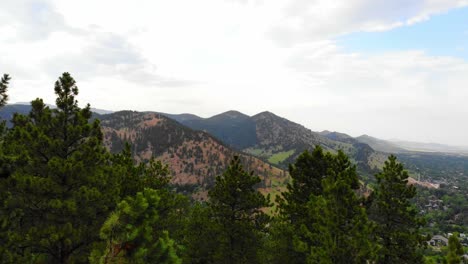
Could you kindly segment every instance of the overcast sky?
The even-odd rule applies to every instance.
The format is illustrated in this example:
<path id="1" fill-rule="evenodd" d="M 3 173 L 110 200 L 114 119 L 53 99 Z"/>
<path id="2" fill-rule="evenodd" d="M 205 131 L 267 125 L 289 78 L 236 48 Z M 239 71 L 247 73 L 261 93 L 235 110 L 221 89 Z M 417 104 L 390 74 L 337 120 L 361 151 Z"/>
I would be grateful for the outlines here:
<path id="1" fill-rule="evenodd" d="M 9 73 L 13 78 L 10 90 L 11 102 L 25 102 L 39 97 L 50 103 L 54 102 L 53 83 L 62 72 L 69 71 L 76 80 L 80 89 L 79 101 L 97 108 L 116 110 L 150 110 L 173 113 L 192 113 L 205 117 L 233 109 L 252 115 L 267 110 L 318 131 L 325 130 L 339 131 L 355 136 L 366 134 L 386 139 L 392 138 L 468 146 L 468 0 L 283 0 L 172 0 L 168 1 L 144 0 L 0 0 L 0 73 Z"/>

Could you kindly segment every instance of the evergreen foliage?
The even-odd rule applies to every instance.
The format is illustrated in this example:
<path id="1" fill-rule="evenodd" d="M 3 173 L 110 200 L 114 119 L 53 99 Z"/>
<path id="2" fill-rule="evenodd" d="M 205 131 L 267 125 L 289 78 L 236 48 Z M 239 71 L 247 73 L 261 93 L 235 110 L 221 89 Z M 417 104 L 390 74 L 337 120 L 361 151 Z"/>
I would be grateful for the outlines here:
<path id="1" fill-rule="evenodd" d="M 215 221 L 210 207 L 206 204 L 196 203 L 192 208 L 187 221 L 184 232 L 185 236 L 184 241 L 185 248 L 184 255 L 184 263 L 200 264 L 205 263 L 215 263 L 215 255 L 220 243 L 220 238 L 219 234 L 220 228 Z"/>
<path id="2" fill-rule="evenodd" d="M 88 122 L 91 116 L 89 105 L 83 109 L 79 108 L 75 97 L 78 93 L 78 89 L 73 78 L 68 73 L 64 73 L 55 84 L 55 88 L 57 109 L 48 109 L 40 98 L 32 102 L 32 110 L 28 116 L 15 115 L 12 121 L 13 127 L 3 142 L 4 153 L 9 159 L 2 164 L 3 170 L 9 172 L 6 178 L 1 181 L 1 189 L 5 192 L 1 212 L 2 221 L 9 227 L 6 236 L 9 244 L 8 255 L 16 262 L 31 261 L 35 260 L 52 263 L 65 263 L 73 261 L 82 261 L 87 252 L 98 238 L 99 229 L 108 213 L 112 210 L 118 199 L 118 187 L 112 177 L 109 156 L 102 143 L 102 136 L 98 119 L 92 123 Z"/>
<path id="3" fill-rule="evenodd" d="M 176 247 L 174 241 L 169 238 L 167 231 L 158 232 L 154 229 L 160 228 L 160 217 L 159 213 L 161 204 L 161 200 L 156 190 L 147 188 L 142 192 L 138 192 L 135 197 L 128 197 L 118 204 L 116 211 L 111 214 L 102 227 L 100 231 L 100 235 L 102 239 L 106 240 L 107 246 L 102 252 L 94 251 L 90 259 L 94 263 L 172 263 L 170 264 L 182 263 L 176 254 Z"/>
<path id="4" fill-rule="evenodd" d="M 290 166 L 292 181 L 287 187 L 287 191 L 282 194 L 283 198 L 279 200 L 280 219 L 284 221 L 273 226 L 280 229 L 272 233 L 275 240 L 276 251 L 282 255 L 277 254 L 275 258 L 284 258 L 287 254 L 287 263 L 364 263 L 373 259 L 375 249 L 371 243 L 372 225 L 368 220 L 362 198 L 357 195 L 357 190 L 360 186 L 355 166 L 351 164 L 347 156 L 341 150 L 335 155 L 328 153 L 324 153 L 320 147 L 316 147 L 312 153 L 306 152 L 300 155 L 295 164 Z"/>
<path id="5" fill-rule="evenodd" d="M 294 164 L 289 165 L 289 171 L 291 178 L 291 182 L 287 184 L 287 190 L 277 197 L 279 216 L 284 223 L 276 223 L 277 232 L 273 234 L 274 238 L 277 242 L 275 246 L 272 250 L 277 258 L 287 257 L 289 263 L 305 263 L 309 249 L 304 244 L 308 245 L 312 242 L 306 242 L 309 238 L 302 229 L 314 230 L 312 226 L 317 220 L 317 216 L 309 214 L 309 210 L 307 204 L 312 196 L 320 196 L 323 192 L 322 180 L 327 176 L 328 171 L 332 166 L 333 156 L 329 153 L 325 153 L 319 145 L 311 152 L 305 151 L 299 156 Z M 303 245 L 298 247 L 299 243 Z"/>
<path id="6" fill-rule="evenodd" d="M 374 257 L 375 248 L 371 242 L 372 225 L 368 219 L 364 206 L 362 204 L 362 198 L 357 195 L 356 191 L 359 187 L 359 182 L 355 166 L 351 164 L 348 158 L 343 152 L 339 151 L 337 155 L 333 156 L 332 167 L 329 171 L 327 177 L 322 180 L 323 190 L 322 195 L 316 196 L 312 195 L 307 205 L 310 219 L 316 218 L 316 222 L 312 224 L 312 229 L 310 229 L 304 224 L 300 230 L 304 232 L 310 244 L 299 243 L 298 248 L 303 247 L 308 250 L 307 255 L 307 263 L 366 263 Z"/>
<path id="7" fill-rule="evenodd" d="M 7 101 L 8 101 L 8 97 L 7 93 L 9 82 L 11 79 L 11 78 L 8 74 L 4 74 L 1 79 L 0 82 L 0 108 L 6 105 Z"/>
<path id="8" fill-rule="evenodd" d="M 254 187 L 261 181 L 259 177 L 245 171 L 241 165 L 239 157 L 235 156 L 227 169 L 222 176 L 217 176 L 215 185 L 209 192 L 209 205 L 212 211 L 214 222 L 218 227 L 218 238 L 219 244 L 215 254 L 215 262 L 220 263 L 254 263 L 258 262 L 258 253 L 260 246 L 262 231 L 264 230 L 269 218 L 261 209 L 270 205 L 269 201 L 269 197 L 265 197 Z"/>
<path id="9" fill-rule="evenodd" d="M 0 263 L 7 263 L 275 263 L 422 263 L 422 257 L 419 250 L 424 239 L 419 233 L 422 222 L 411 203 L 416 193 L 415 188 L 407 184 L 408 174 L 394 156 L 390 156 L 381 173 L 376 175 L 377 184 L 370 198 L 366 199 L 359 195 L 360 184 L 355 166 L 341 150 L 332 155 L 318 146 L 311 152 L 305 150 L 289 168 L 291 180 L 277 201 L 278 209 L 273 218 L 263 211 L 273 205 L 258 189 L 262 180 L 252 172 L 247 172 L 241 164 L 241 159 L 235 155 L 224 173 L 204 185 L 213 187 L 208 193 L 208 202 L 190 204 L 188 198 L 176 193 L 170 184 L 171 171 L 167 165 L 148 157 L 138 164 L 135 160 L 135 153 L 147 149 L 147 144 L 143 137 L 136 137 L 133 148 L 115 133 L 108 140 L 120 153 L 111 154 L 105 147 L 99 119 L 91 119 L 90 105 L 80 109 L 76 98 L 78 91 L 75 81 L 69 73 L 64 73 L 55 84 L 57 109 L 51 109 L 40 99 L 33 100 L 29 115 L 14 115 L 11 130 L 2 124 L 0 131 Z M 206 159 L 210 165 L 209 171 L 198 171 L 202 179 L 217 174 L 229 161 L 226 148 L 223 155 L 209 153 L 205 155 L 200 145 L 193 148 L 173 149 L 179 157 L 192 160 L 195 164 Z M 162 137 L 171 139 L 170 128 L 179 125 L 172 121 L 165 121 L 165 130 L 158 131 L 144 127 L 141 134 L 155 142 Z M 455 235 L 449 238 L 448 263 L 460 263 L 463 250 Z M 172 141 L 182 144 L 187 136 L 209 138 L 206 134 L 187 129 L 174 136 Z M 7 102 L 6 93 L 10 78 L 6 74 L 0 81 L 0 108 Z M 133 118 L 137 114 L 129 112 L 120 114 L 125 122 L 142 122 Z M 159 145 L 156 151 L 163 152 L 167 146 Z M 195 170 L 192 163 L 184 171 Z M 253 163 L 249 160 L 244 163 L 249 168 Z"/>
<path id="10" fill-rule="evenodd" d="M 377 180 L 377 184 L 371 198 L 372 204 L 369 212 L 371 218 L 377 225 L 375 233 L 377 238 L 376 241 L 380 248 L 378 252 L 378 263 L 423 263 L 423 259 L 419 249 L 423 243 L 424 237 L 420 235 L 419 229 L 423 224 L 423 220 L 417 216 L 417 211 L 411 204 L 410 200 L 416 195 L 416 190 L 414 186 L 408 184 L 408 173 L 404 169 L 402 164 L 397 162 L 396 156 L 391 155 L 386 162 L 382 172 L 376 175 Z"/>
<path id="11" fill-rule="evenodd" d="M 331 168 L 332 157 L 330 153 L 324 153 L 323 149 L 318 145 L 311 153 L 305 151 L 299 156 L 294 164 L 289 165 L 289 171 L 292 181 L 287 184 L 287 191 L 283 192 L 281 197 L 278 198 L 280 214 L 285 217 L 294 225 L 299 226 L 308 221 L 307 209 L 307 204 L 311 195 L 317 196 L 323 193 L 322 180 L 326 177 L 328 169 Z"/>
<path id="12" fill-rule="evenodd" d="M 446 259 L 448 264 L 457 264 L 461 263 L 463 254 L 464 254 L 464 250 L 463 247 L 458 239 L 458 234 L 454 234 L 448 238 L 448 253 Z"/>

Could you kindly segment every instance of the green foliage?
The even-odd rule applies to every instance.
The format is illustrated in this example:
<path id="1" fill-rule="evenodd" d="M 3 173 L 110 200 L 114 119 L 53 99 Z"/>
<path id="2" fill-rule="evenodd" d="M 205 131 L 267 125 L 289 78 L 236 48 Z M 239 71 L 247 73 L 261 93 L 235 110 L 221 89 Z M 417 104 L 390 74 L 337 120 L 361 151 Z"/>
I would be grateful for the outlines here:
<path id="1" fill-rule="evenodd" d="M 273 242 L 269 241 L 276 258 L 285 258 L 287 263 L 363 263 L 372 259 L 375 249 L 370 242 L 372 226 L 368 220 L 362 199 L 355 192 L 360 186 L 356 171 L 356 167 L 352 165 L 347 156 L 341 150 L 335 155 L 325 153 L 319 146 L 311 153 L 305 152 L 299 156 L 295 164 L 290 166 L 290 173 L 293 181 L 288 185 L 287 190 L 279 200 L 279 220 L 273 225 L 271 234 Z"/>
<path id="2" fill-rule="evenodd" d="M 170 181 L 170 171 L 168 165 L 163 164 L 163 163 L 152 158 L 146 163 L 141 163 L 137 164 L 133 158 L 130 145 L 126 142 L 121 153 L 113 154 L 112 161 L 114 169 L 120 175 L 124 175 L 119 183 L 121 187 L 121 197 L 132 196 L 146 188 L 150 188 L 158 190 L 167 188 Z"/>
<path id="3" fill-rule="evenodd" d="M 320 146 L 316 146 L 312 153 L 305 151 L 299 156 L 294 164 L 289 166 L 289 171 L 292 181 L 287 186 L 287 191 L 282 193 L 282 199 L 280 196 L 278 199 L 280 214 L 288 219 L 293 225 L 300 226 L 302 223 L 307 222 L 308 217 L 307 212 L 307 204 L 311 195 L 321 195 L 323 190 L 322 181 L 327 175 L 327 170 L 331 168 L 332 157 L 330 153 L 324 153 L 322 148 Z"/>
<path id="4" fill-rule="evenodd" d="M 8 97 L 7 93 L 9 82 L 11 79 L 11 78 L 8 74 L 4 74 L 0 81 L 0 108 L 6 105 L 7 101 L 8 101 Z"/>
<path id="5" fill-rule="evenodd" d="M 270 205 L 269 200 L 253 187 L 261 181 L 259 177 L 245 171 L 240 163 L 240 160 L 238 156 L 234 157 L 229 166 L 222 176 L 216 177 L 216 184 L 209 192 L 209 206 L 212 212 L 215 225 L 219 227 L 218 238 L 219 244 L 215 253 L 215 261 L 219 263 L 254 263 L 258 262 L 258 251 L 260 244 L 262 231 L 264 230 L 269 218 L 261 209 Z"/>
<path id="6" fill-rule="evenodd" d="M 115 179 L 120 187 L 121 191 L 120 197 L 124 198 L 133 196 L 147 188 L 157 190 L 160 201 L 158 205 L 159 215 L 158 228 L 155 235 L 159 237 L 165 236 L 161 233 L 164 229 L 169 232 L 176 243 L 180 244 L 184 238 L 183 227 L 185 225 L 186 217 L 188 213 L 189 201 L 186 197 L 176 193 L 171 190 L 169 185 L 170 179 L 170 171 L 167 165 L 152 158 L 146 163 L 135 164 L 131 153 L 129 144 L 125 144 L 123 151 L 121 153 L 113 155 L 112 160 L 114 174 L 119 175 Z M 178 250 L 181 248 L 177 247 L 174 249 Z"/>
<path id="7" fill-rule="evenodd" d="M 191 263 L 195 264 L 200 263 L 215 263 L 215 255 L 220 243 L 220 236 L 218 235 L 221 227 L 216 222 L 210 207 L 209 208 L 206 204 L 196 203 L 192 208 L 188 218 L 189 219 L 185 227 L 184 234 L 184 242 L 185 247 L 184 256 L 184 263 Z"/>
<path id="8" fill-rule="evenodd" d="M 307 203 L 309 202 L 311 196 L 317 196 L 323 193 L 322 180 L 327 176 L 327 170 L 331 168 L 332 155 L 324 152 L 320 146 L 316 146 L 312 153 L 305 151 L 299 156 L 294 164 L 289 165 L 289 171 L 291 178 L 291 182 L 287 184 L 287 190 L 277 197 L 279 216 L 287 225 L 291 225 L 291 227 L 286 227 L 280 224 L 278 227 L 286 233 L 277 232 L 273 239 L 278 240 L 277 246 L 281 248 L 275 249 L 271 249 L 275 252 L 285 251 L 280 254 L 287 255 L 290 263 L 305 263 L 307 257 L 308 249 L 302 246 L 298 246 L 302 241 L 306 240 L 304 233 L 301 229 L 303 225 L 308 226 L 309 230 L 313 230 L 311 225 L 316 221 L 315 216 L 309 215 Z"/>
<path id="9" fill-rule="evenodd" d="M 155 229 L 160 227 L 160 222 L 161 200 L 156 190 L 145 188 L 143 192 L 138 192 L 135 197 L 128 197 L 118 204 L 116 211 L 112 213 L 103 225 L 100 231 L 101 238 L 107 241 L 107 246 L 103 252 L 94 251 L 90 259 L 94 263 L 182 263 L 176 254 L 176 246 L 173 240 L 169 238 L 167 231 L 157 231 Z"/>
<path id="10" fill-rule="evenodd" d="M 309 246 L 310 248 L 307 258 L 307 263 L 365 263 L 369 260 L 373 259 L 373 255 L 376 249 L 371 242 L 371 234 L 373 225 L 368 221 L 367 215 L 365 209 L 362 205 L 362 198 L 358 197 L 356 191 L 359 187 L 359 183 L 356 171 L 356 167 L 352 165 L 347 157 L 343 152 L 339 151 L 337 155 L 333 157 L 333 166 L 329 171 L 327 177 L 322 181 L 323 189 L 323 194 L 318 196 L 312 195 L 308 204 L 308 211 L 310 219 L 316 218 L 316 222 L 312 224 L 312 229 L 307 228 L 305 224 L 300 228 L 306 234 L 307 240 L 301 242 L 309 242 L 309 245 L 299 245 L 303 248 Z"/>
<path id="11" fill-rule="evenodd" d="M 295 153 L 295 150 L 289 150 L 291 151 L 286 151 L 277 153 L 273 155 L 269 158 L 268 159 L 269 162 L 274 164 L 278 164 L 282 162 L 288 158 Z"/>
<path id="12" fill-rule="evenodd" d="M 448 253 L 446 258 L 448 264 L 457 264 L 461 263 L 462 257 L 464 253 L 464 251 L 463 247 L 458 239 L 458 233 L 457 235 L 456 233 L 449 237 L 448 249 Z"/>
<path id="13" fill-rule="evenodd" d="M 298 241 L 297 238 L 296 227 L 276 216 L 271 222 L 268 231 L 268 236 L 264 237 L 262 255 L 263 263 L 275 264 L 292 263 L 305 263 L 306 258 L 305 254 L 306 248 L 302 251 L 298 252 L 295 247 Z"/>
<path id="14" fill-rule="evenodd" d="M 7 171 L 6 176 L 0 183 L 0 187 L 3 193 L 1 209 L 1 220 L 8 225 L 5 235 L 8 245 L 8 254 L 19 259 L 37 259 L 47 262 L 58 262 L 81 261 L 94 242 L 98 239 L 98 230 L 118 200 L 118 187 L 111 177 L 110 156 L 102 145 L 102 135 L 98 121 L 88 122 L 91 116 L 89 105 L 81 110 L 74 97 L 79 93 L 74 80 L 68 73 L 64 73 L 55 84 L 57 109 L 48 109 L 40 98 L 32 102 L 32 110 L 28 116 L 15 115 L 12 122 L 13 126 L 3 141 L 3 150 L 7 160 L 1 164 L 3 171 Z"/>
<path id="15" fill-rule="evenodd" d="M 397 162 L 396 157 L 392 155 L 386 162 L 382 172 L 376 175 L 377 180 L 377 184 L 372 195 L 372 205 L 370 209 L 370 217 L 376 224 L 376 242 L 380 247 L 378 254 L 378 263 L 422 263 L 423 259 L 419 250 L 422 244 L 424 239 L 419 233 L 419 229 L 423 224 L 423 220 L 417 216 L 415 208 L 411 205 L 410 201 L 416 194 L 416 190 L 414 186 L 408 184 L 408 173 L 404 169 L 402 164 Z"/>

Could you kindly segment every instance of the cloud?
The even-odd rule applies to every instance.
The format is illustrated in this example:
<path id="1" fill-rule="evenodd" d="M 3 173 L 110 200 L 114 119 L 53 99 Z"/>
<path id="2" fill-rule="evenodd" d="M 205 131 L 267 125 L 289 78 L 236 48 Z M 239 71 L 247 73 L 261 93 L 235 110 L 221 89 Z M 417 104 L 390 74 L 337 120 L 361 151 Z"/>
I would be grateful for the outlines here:
<path id="1" fill-rule="evenodd" d="M 143 56 L 143 54 L 125 38 L 118 34 L 96 30 L 89 30 L 86 34 L 78 36 L 78 39 L 72 37 L 67 41 L 60 45 L 77 45 L 73 43 L 79 43 L 74 51 L 59 53 L 43 60 L 41 68 L 46 69 L 50 77 L 54 77 L 66 70 L 77 76 L 83 80 L 88 80 L 96 77 L 94 76 L 119 78 L 144 85 L 150 85 L 166 87 L 178 87 L 192 84 L 191 81 L 171 77 L 163 76 L 157 73 L 157 67 Z M 56 37 L 61 39 L 61 36 Z"/>
<path id="2" fill-rule="evenodd" d="M 337 94 L 347 96 L 351 94 L 371 94 L 384 92 L 383 96 L 389 93 L 406 95 L 421 94 L 414 99 L 420 100 L 423 95 L 427 97 L 434 96 L 440 99 L 446 96 L 453 96 L 452 100 L 458 100 L 458 95 L 448 91 L 462 91 L 464 84 L 468 82 L 468 77 L 462 73 L 468 69 L 468 63 L 462 59 L 440 56 L 430 56 L 422 51 L 417 50 L 386 52 L 370 55 L 355 53 L 345 53 L 332 41 L 323 41 L 301 46 L 294 50 L 285 62 L 285 66 L 301 74 L 308 82 L 324 88 Z"/>
<path id="3" fill-rule="evenodd" d="M 328 38 L 332 38 L 338 35 L 359 31 L 382 31 L 427 20 L 430 16 L 448 11 L 448 10 L 468 5 L 468 1 L 464 0 L 416 0 L 412 1 L 402 0 L 395 0 L 391 1 L 381 0 L 359 0 L 339 1 L 317 0 L 295 0 L 289 2 L 283 9 L 283 15 L 276 21 L 274 26 L 268 31 L 268 35 L 279 44 L 287 46 Z"/>
<path id="4" fill-rule="evenodd" d="M 66 23 L 63 15 L 55 11 L 50 1 L 46 0 L 3 0 L 1 4 L 0 15 L 0 28 L 7 28 L 14 29 L 14 36 L 11 37 L 10 41 L 19 39 L 27 41 L 36 41 L 46 39 L 54 32 L 61 31 L 77 32 L 80 30 L 69 27 Z"/>
<path id="5" fill-rule="evenodd" d="M 468 63 L 462 59 L 443 56 L 431 56 L 422 51 L 416 50 L 399 51 L 374 54 L 344 53 L 332 40 L 297 46 L 284 65 L 294 71 L 303 79 L 305 86 L 295 93 L 300 95 L 295 100 L 295 109 L 280 109 L 286 116 L 303 123 L 315 130 L 327 129 L 347 132 L 355 136 L 366 133 L 385 138 L 397 137 L 420 141 L 430 141 L 460 144 L 465 141 L 468 125 L 460 122 L 468 114 L 468 110 L 464 102 L 468 95 L 468 91 L 465 87 L 468 82 Z"/>
<path id="6" fill-rule="evenodd" d="M 163 1 L 141 0 L 136 3 L 129 1 L 101 0 L 2 0 L 0 4 L 0 73 L 7 72 L 15 78 L 10 90 L 12 101 L 28 101 L 38 96 L 49 102 L 54 102 L 53 83 L 62 72 L 69 71 L 77 81 L 80 88 L 80 102 L 89 102 L 96 107 L 115 110 L 123 109 L 152 110 L 177 113 L 188 112 L 207 116 L 235 108 L 251 115 L 264 110 L 270 110 L 316 130 L 327 129 L 357 134 L 366 133 L 378 136 L 408 138 L 413 135 L 438 136 L 440 140 L 424 139 L 424 141 L 465 141 L 468 128 L 459 122 L 468 111 L 462 98 L 468 98 L 466 86 L 468 69 L 466 61 L 448 57 L 434 57 L 420 50 L 407 50 L 369 54 L 349 53 L 340 48 L 335 41 L 336 36 L 357 31 L 376 31 L 414 24 L 451 9 L 465 5 L 468 1 L 442 0 L 419 0 L 407 1 L 359 0 L 339 1 L 315 0 L 263 1 L 259 0 L 193 1 L 185 0 Z M 443 137 L 443 127 L 456 130 L 453 135 Z M 437 127 L 437 132 L 429 133 L 432 127 Z"/>

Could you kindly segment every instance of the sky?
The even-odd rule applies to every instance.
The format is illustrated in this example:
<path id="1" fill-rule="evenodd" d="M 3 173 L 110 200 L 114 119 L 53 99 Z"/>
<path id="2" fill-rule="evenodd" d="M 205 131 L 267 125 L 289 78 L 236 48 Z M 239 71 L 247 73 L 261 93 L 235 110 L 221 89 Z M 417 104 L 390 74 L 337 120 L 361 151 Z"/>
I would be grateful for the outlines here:
<path id="1" fill-rule="evenodd" d="M 10 102 L 28 102 L 38 97 L 49 103 L 55 103 L 54 82 L 65 71 L 70 72 L 77 82 L 80 92 L 78 99 L 81 105 L 89 102 L 92 107 L 111 110 L 148 110 L 172 113 L 191 113 L 206 117 L 230 110 L 237 110 L 249 115 L 269 111 L 317 131 L 326 130 L 343 132 L 355 136 L 366 134 L 385 139 L 397 139 L 468 146 L 468 0 L 351 0 L 343 1 L 321 0 L 133 0 L 0 0 L 0 73 L 8 73 L 13 77 L 9 91 Z"/>

